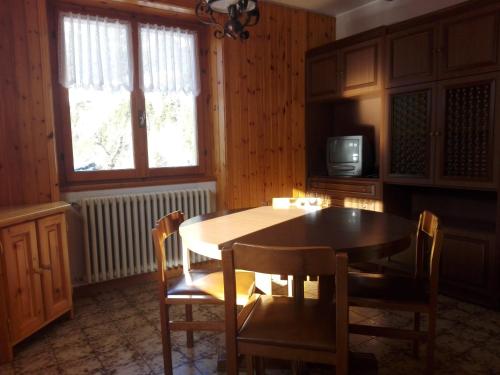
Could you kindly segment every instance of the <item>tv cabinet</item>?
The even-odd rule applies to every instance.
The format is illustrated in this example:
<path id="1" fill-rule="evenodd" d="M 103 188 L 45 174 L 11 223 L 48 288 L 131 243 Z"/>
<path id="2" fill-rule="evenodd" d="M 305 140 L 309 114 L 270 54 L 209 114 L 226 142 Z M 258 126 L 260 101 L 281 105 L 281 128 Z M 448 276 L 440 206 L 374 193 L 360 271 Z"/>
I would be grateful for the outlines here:
<path id="1" fill-rule="evenodd" d="M 326 197 L 331 205 L 376 210 L 397 214 L 417 222 L 419 213 L 424 210 L 431 210 L 442 219 L 444 238 L 440 274 L 440 292 L 463 300 L 494 307 L 500 307 L 500 203 L 498 198 L 500 165 L 500 80 L 500 4 L 496 1 L 478 1 L 474 0 L 437 12 L 363 33 L 308 51 L 306 57 L 307 74 L 306 113 L 307 194 Z M 375 178 L 328 178 L 326 171 L 326 141 L 329 136 L 365 135 L 373 142 L 375 153 Z M 413 272 L 413 249 L 404 252 L 372 266 L 387 272 Z"/>

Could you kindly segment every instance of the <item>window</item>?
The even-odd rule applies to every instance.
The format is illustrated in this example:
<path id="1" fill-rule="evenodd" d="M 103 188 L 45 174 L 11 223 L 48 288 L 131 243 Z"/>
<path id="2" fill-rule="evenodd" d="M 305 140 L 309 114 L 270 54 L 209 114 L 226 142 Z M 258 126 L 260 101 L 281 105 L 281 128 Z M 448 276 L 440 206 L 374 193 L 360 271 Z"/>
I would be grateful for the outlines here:
<path id="1" fill-rule="evenodd" d="M 61 86 L 63 114 L 61 137 L 64 145 L 64 169 L 67 183 L 94 180 L 104 181 L 177 175 L 199 175 L 204 172 L 201 147 L 199 104 L 200 87 L 197 31 L 192 29 L 150 22 L 139 22 L 134 19 L 119 19 L 68 12 L 61 12 L 59 20 L 59 82 Z"/>

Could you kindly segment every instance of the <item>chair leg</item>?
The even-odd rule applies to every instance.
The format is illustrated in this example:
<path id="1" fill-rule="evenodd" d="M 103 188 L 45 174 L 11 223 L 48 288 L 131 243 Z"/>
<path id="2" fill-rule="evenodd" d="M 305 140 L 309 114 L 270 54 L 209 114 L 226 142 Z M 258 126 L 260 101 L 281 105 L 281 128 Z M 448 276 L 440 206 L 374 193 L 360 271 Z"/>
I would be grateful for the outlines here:
<path id="1" fill-rule="evenodd" d="M 162 342 L 163 351 L 164 367 L 164 371 L 165 375 L 173 375 L 173 370 L 171 350 L 170 330 L 169 323 L 170 325 L 169 310 L 169 306 L 162 301 L 160 307 L 161 328 Z"/>
<path id="2" fill-rule="evenodd" d="M 185 320 L 188 322 L 192 322 L 193 320 L 192 305 L 186 304 L 185 307 Z M 193 331 L 186 331 L 186 344 L 188 348 L 192 348 L 194 345 L 194 338 Z"/>
<path id="3" fill-rule="evenodd" d="M 305 366 L 304 362 L 300 361 L 292 361 L 292 374 L 295 375 L 301 375 L 305 373 Z"/>
<path id="4" fill-rule="evenodd" d="M 235 350 L 231 350 L 227 345 L 226 350 L 226 374 L 229 375 L 236 375 L 240 372 L 238 370 L 239 366 L 239 363 L 237 353 L 236 355 Z"/>
<path id="5" fill-rule="evenodd" d="M 414 331 L 417 331 L 417 333 L 420 329 L 420 321 L 421 321 L 419 312 L 415 312 L 414 315 Z M 413 343 L 413 353 L 416 359 L 417 358 L 419 357 L 419 340 L 414 340 Z"/>
<path id="6" fill-rule="evenodd" d="M 260 357 L 254 357 L 254 358 L 256 365 L 255 367 L 257 375 L 265 375 L 265 372 L 264 359 Z"/>
<path id="7" fill-rule="evenodd" d="M 245 358 L 246 358 L 246 362 L 247 374 L 250 375 L 254 375 L 255 371 L 254 366 L 254 357 L 250 355 L 246 355 Z"/>
<path id="8" fill-rule="evenodd" d="M 427 369 L 426 374 L 433 374 L 434 362 L 435 336 L 436 338 L 436 311 L 429 313 L 429 322 L 427 342 Z"/>

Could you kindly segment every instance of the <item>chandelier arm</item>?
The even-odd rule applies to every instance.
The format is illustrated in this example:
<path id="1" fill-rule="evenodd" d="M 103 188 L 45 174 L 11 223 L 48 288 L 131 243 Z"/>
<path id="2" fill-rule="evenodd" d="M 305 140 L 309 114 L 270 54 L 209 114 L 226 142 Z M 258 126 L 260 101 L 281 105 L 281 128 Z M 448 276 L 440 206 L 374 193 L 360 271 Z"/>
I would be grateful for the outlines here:
<path id="1" fill-rule="evenodd" d="M 259 22 L 260 18 L 260 13 L 257 7 L 255 9 L 248 13 L 249 17 L 249 22 L 244 25 L 249 27 L 254 26 Z M 250 22 L 250 19 L 251 21 L 253 17 L 253 22 Z"/>
<path id="2" fill-rule="evenodd" d="M 220 26 L 215 18 L 213 14 L 213 11 L 209 8 L 207 4 L 202 1 L 201 1 L 196 5 L 195 12 L 195 13 L 200 22 L 206 25 L 216 25 Z M 209 20 L 205 19 L 204 15 L 205 16 L 209 16 Z"/>
<path id="3" fill-rule="evenodd" d="M 199 0 L 195 8 L 195 14 L 201 23 L 215 27 L 214 36 L 218 39 L 222 39 L 227 36 L 233 39 L 239 39 L 243 41 L 249 38 L 249 32 L 244 29 L 248 26 L 254 26 L 260 21 L 260 15 L 258 7 L 258 0 L 254 0 L 255 7 L 251 11 L 247 11 L 249 0 L 240 0 L 235 4 L 230 5 L 228 9 L 228 19 L 223 25 L 218 21 L 214 15 L 214 10 L 210 7 L 211 0 Z"/>

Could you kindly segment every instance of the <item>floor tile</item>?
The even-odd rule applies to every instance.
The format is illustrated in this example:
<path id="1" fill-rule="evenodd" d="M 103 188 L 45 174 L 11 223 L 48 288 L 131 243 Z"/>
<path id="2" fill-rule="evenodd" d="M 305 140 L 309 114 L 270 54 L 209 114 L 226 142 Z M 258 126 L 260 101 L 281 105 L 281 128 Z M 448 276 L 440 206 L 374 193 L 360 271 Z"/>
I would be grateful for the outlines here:
<path id="1" fill-rule="evenodd" d="M 106 374 L 107 372 L 103 365 L 95 355 L 91 355 L 89 356 L 83 357 L 75 361 L 64 362 L 59 365 L 60 370 L 62 375 L 79 375 L 83 374 L 102 375 Z"/>
<path id="2" fill-rule="evenodd" d="M 125 289 L 111 289 L 92 297 L 75 297 L 75 319 L 62 318 L 45 328 L 16 347 L 14 362 L 0 367 L 0 375 L 39 374 L 48 375 L 55 374 L 136 375 L 163 374 L 164 369 L 158 305 L 155 282 L 149 282 Z M 500 312 L 462 302 L 440 295 L 438 310 L 435 373 L 441 375 L 472 375 L 476 374 L 489 375 L 500 374 Z M 186 332 L 172 332 L 171 337 L 174 375 L 215 375 L 219 353 L 224 353 L 224 333 L 194 332 L 195 348 L 186 348 Z M 379 374 L 402 375 L 422 374 L 425 368 L 425 344 L 420 345 L 420 359 L 413 358 L 411 342 L 357 335 L 350 335 L 350 350 L 375 354 L 379 363 Z M 349 309 L 351 323 L 413 327 L 413 315 L 365 308 L 353 307 Z M 198 305 L 193 308 L 194 319 L 205 320 L 218 320 L 224 318 L 224 306 Z M 183 320 L 185 316 L 184 306 L 174 306 L 171 310 L 171 318 Z M 307 296 L 313 298 L 317 292 L 317 283 L 307 282 L 305 288 Z M 268 370 L 267 375 L 291 375 L 289 370 Z M 283 293 L 287 292 L 286 285 L 278 284 L 274 289 Z M 330 371 L 314 370 L 309 375 L 324 375 Z M 426 319 L 422 319 L 422 329 L 427 326 Z"/>

